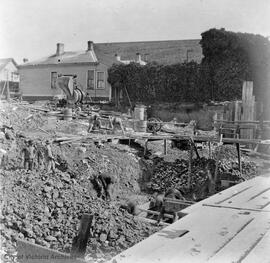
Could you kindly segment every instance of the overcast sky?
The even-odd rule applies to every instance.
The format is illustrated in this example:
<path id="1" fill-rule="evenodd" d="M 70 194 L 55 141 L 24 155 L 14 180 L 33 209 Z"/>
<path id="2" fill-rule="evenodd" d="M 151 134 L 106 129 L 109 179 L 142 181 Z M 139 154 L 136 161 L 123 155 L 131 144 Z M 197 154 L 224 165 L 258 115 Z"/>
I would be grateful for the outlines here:
<path id="1" fill-rule="evenodd" d="M 20 64 L 25 57 L 31 60 L 49 55 L 55 52 L 57 42 L 65 43 L 65 50 L 81 50 L 86 49 L 86 41 L 91 40 L 98 43 L 103 42 L 117 42 L 163 40 L 199 39 L 202 32 L 214 27 L 239 32 L 247 32 L 270 36 L 270 0 L 140 0 L 0 0 L 0 58 L 7 57 L 13 57 Z"/>

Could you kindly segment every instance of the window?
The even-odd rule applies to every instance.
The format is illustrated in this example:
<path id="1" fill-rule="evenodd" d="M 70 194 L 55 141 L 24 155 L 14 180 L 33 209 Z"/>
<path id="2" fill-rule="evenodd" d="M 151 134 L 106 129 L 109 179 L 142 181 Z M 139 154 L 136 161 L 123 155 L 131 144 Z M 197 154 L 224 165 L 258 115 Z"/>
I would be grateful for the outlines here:
<path id="1" fill-rule="evenodd" d="M 12 72 L 11 75 L 11 81 L 18 81 L 19 79 L 19 74 L 16 72 Z"/>
<path id="2" fill-rule="evenodd" d="M 94 70 L 88 70 L 87 77 L 87 89 L 93 90 L 95 85 L 93 84 L 95 83 L 94 78 Z"/>
<path id="3" fill-rule="evenodd" d="M 56 84 L 57 76 L 57 72 L 51 72 L 51 89 L 56 89 Z"/>
<path id="4" fill-rule="evenodd" d="M 105 73 L 103 72 L 97 72 L 97 89 L 104 89 L 105 87 Z"/>

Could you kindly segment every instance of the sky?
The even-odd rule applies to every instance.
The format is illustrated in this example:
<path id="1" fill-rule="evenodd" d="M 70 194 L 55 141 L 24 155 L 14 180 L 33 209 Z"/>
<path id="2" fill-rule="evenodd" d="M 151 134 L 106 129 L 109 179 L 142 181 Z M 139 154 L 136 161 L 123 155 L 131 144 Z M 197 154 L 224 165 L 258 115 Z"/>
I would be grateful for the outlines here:
<path id="1" fill-rule="evenodd" d="M 23 57 L 31 60 L 45 57 L 54 53 L 58 42 L 65 44 L 65 50 L 86 50 L 87 41 L 91 40 L 97 43 L 164 40 L 199 39 L 201 33 L 211 28 L 224 28 L 230 31 L 260 34 L 266 37 L 270 36 L 270 0 L 264 0 L 136 0 L 0 0 L 0 58 L 12 57 L 21 65 Z"/>

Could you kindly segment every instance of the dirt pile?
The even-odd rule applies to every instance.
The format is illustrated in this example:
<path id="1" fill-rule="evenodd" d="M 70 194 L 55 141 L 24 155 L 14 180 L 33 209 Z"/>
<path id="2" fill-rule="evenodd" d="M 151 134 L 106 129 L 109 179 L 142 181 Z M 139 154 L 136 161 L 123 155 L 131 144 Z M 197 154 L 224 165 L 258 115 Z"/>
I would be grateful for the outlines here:
<path id="1" fill-rule="evenodd" d="M 76 146 L 52 144 L 52 150 L 57 162 L 57 171 L 55 175 L 47 174 L 45 160 L 39 169 L 35 167 L 35 171 L 25 171 L 21 165 L 21 152 L 25 144 L 25 138 L 16 132 L 16 127 L 12 132 L 12 139 L 8 139 L 3 136 L 1 146 L 7 153 L 0 174 L 2 199 L 1 200 L 1 233 L 3 253 L 3 257 L 16 254 L 16 237 L 44 246 L 66 252 L 70 251 L 72 240 L 77 233 L 80 216 L 84 213 L 93 213 L 95 217 L 91 231 L 91 236 L 88 246 L 88 259 L 99 261 L 105 258 L 107 259 L 142 240 L 160 228 L 138 221 L 125 211 L 118 209 L 125 198 L 135 196 L 140 192 L 140 182 L 144 175 L 144 170 L 141 160 L 126 146 L 114 146 L 104 145 L 97 147 L 93 142 L 89 142 L 86 146 L 78 144 Z M 114 199 L 111 204 L 96 197 L 96 193 L 91 183 L 92 176 L 99 171 L 108 171 L 118 177 Z M 45 153 L 44 138 L 31 138 L 36 148 Z M 27 140 L 32 136 L 29 132 Z M 143 200 L 148 197 L 142 196 Z"/>
<path id="2" fill-rule="evenodd" d="M 191 173 L 191 190 L 188 189 L 188 175 L 189 177 L 188 166 L 189 164 L 187 160 L 183 159 L 179 160 L 178 158 L 175 162 L 167 162 L 160 158 L 156 159 L 156 165 L 151 180 L 148 184 L 149 190 L 154 191 L 165 191 L 172 187 L 182 190 L 185 193 L 192 191 L 196 188 L 201 185 L 206 181 L 207 177 L 206 167 L 209 167 L 213 176 L 215 170 L 216 162 L 214 159 L 208 159 L 203 157 L 199 159 L 193 159 Z M 230 178 L 235 180 L 239 182 L 243 180 L 249 179 L 256 176 L 257 174 L 256 164 L 246 159 L 243 159 L 242 164 L 242 176 L 239 170 L 237 161 L 223 158 L 218 162 L 218 168 L 217 179 L 227 178 L 226 179 Z"/>
<path id="3" fill-rule="evenodd" d="M 2 209 L 1 224 L 1 234 L 10 246 L 12 242 L 15 242 L 16 237 L 28 240 L 34 243 L 66 252 L 70 251 L 72 240 L 77 233 L 80 216 L 84 213 L 91 213 L 95 215 L 95 219 L 91 231 L 91 237 L 87 248 L 93 257 L 110 257 L 131 246 L 158 230 L 160 228 L 144 223 L 140 222 L 135 219 L 125 211 L 119 210 L 119 204 L 111 204 L 95 197 L 91 192 L 79 184 L 76 179 L 71 179 L 68 173 L 64 173 L 59 171 L 54 175 L 47 175 L 46 173 L 28 172 L 24 170 L 18 170 L 14 171 L 1 171 L 2 193 L 4 197 L 1 204 Z"/>
<path id="4" fill-rule="evenodd" d="M 183 159 L 179 160 L 178 158 L 175 162 L 167 162 L 160 158 L 155 160 L 156 164 L 151 181 L 148 185 L 148 188 L 153 191 L 165 191 L 172 187 L 175 188 L 180 189 L 184 192 L 188 192 L 188 168 L 189 164 L 187 160 Z M 191 182 L 191 186 L 193 189 L 196 185 L 201 184 L 206 180 L 206 174 L 204 171 L 204 169 L 209 161 L 209 160 L 205 158 L 201 158 L 200 160 L 193 161 L 192 168 Z"/>

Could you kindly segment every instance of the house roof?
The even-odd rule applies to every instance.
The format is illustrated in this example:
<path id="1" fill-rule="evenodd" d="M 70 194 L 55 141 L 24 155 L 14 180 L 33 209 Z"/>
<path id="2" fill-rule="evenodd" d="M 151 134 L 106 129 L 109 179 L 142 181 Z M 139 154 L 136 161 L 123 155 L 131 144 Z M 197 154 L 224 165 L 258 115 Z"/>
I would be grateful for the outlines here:
<path id="1" fill-rule="evenodd" d="M 121 56 L 121 60 L 132 60 L 136 58 L 136 53 L 140 53 L 142 57 L 142 60 L 146 61 L 151 62 L 155 61 L 161 64 L 172 64 L 186 61 L 188 50 L 188 60 L 191 61 L 201 62 L 203 56 L 201 47 L 199 43 L 201 39 L 193 39 L 191 40 L 178 40 L 156 41 L 132 42 L 106 43 L 101 43 L 95 44 L 95 47 L 99 49 L 103 54 L 113 57 L 117 54 Z"/>
<path id="2" fill-rule="evenodd" d="M 14 59 L 12 58 L 4 58 L 0 59 L 0 72 L 9 62 L 13 62 L 13 64 L 17 67 L 18 66 Z"/>
<path id="3" fill-rule="evenodd" d="M 72 64 L 77 63 L 101 63 L 110 66 L 114 63 L 118 63 L 115 57 L 115 53 L 121 56 L 121 60 L 134 60 L 136 56 L 136 53 L 140 53 L 143 60 L 148 62 L 153 61 L 164 64 L 172 64 L 185 61 L 188 53 L 189 61 L 193 60 L 199 62 L 202 60 L 202 51 L 199 42 L 201 40 L 195 39 L 197 40 L 179 40 L 157 41 L 135 42 L 104 43 L 94 43 L 94 51 L 65 51 L 62 55 L 58 56 L 54 54 L 48 57 L 46 57 L 20 65 L 20 67 L 44 65 Z"/>
<path id="4" fill-rule="evenodd" d="M 24 63 L 25 64 L 20 65 L 20 67 L 28 66 L 45 65 L 69 64 L 78 63 L 97 63 L 98 61 L 94 52 L 90 51 L 67 51 L 62 54 L 58 56 L 55 54 L 36 60 Z"/>

